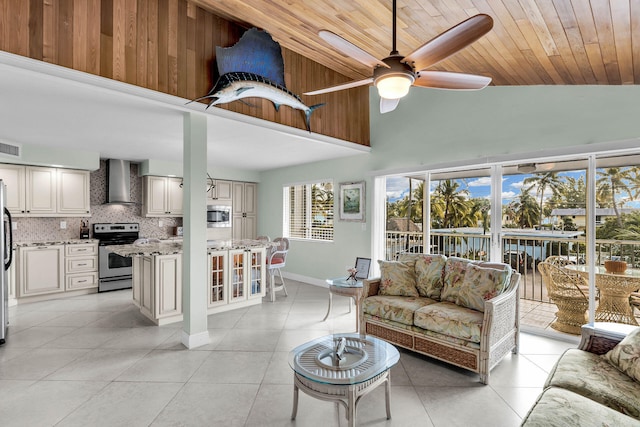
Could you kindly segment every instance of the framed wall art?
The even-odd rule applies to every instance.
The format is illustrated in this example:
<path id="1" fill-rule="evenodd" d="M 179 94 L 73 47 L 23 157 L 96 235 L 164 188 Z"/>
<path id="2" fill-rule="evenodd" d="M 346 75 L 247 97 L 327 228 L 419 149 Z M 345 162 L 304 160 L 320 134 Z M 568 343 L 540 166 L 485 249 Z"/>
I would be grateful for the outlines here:
<path id="1" fill-rule="evenodd" d="M 365 222 L 365 181 L 360 182 L 344 183 L 339 183 L 339 220 L 344 221 Z"/>

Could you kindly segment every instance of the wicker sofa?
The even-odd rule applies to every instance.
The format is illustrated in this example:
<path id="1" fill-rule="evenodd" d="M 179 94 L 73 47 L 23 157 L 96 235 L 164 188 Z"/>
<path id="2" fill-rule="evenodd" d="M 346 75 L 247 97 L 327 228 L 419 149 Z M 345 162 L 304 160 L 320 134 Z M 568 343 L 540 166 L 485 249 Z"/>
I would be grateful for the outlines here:
<path id="1" fill-rule="evenodd" d="M 549 375 L 542 393 L 522 422 L 522 426 L 529 427 L 640 426 L 640 346 L 640 330 L 629 325 L 605 323 L 582 326 L 582 341 L 578 349 L 569 349 L 561 357 Z M 609 353 L 616 345 L 620 348 Z M 628 338 L 618 346 L 629 332 Z"/>
<path id="2" fill-rule="evenodd" d="M 520 275 L 506 264 L 473 262 L 465 259 L 440 255 L 401 254 L 396 261 L 379 261 L 382 277 L 365 281 L 360 307 L 360 333 L 376 336 L 394 344 L 478 373 L 482 383 L 488 384 L 490 370 L 509 352 L 517 353 L 519 334 L 519 311 L 518 287 Z"/>

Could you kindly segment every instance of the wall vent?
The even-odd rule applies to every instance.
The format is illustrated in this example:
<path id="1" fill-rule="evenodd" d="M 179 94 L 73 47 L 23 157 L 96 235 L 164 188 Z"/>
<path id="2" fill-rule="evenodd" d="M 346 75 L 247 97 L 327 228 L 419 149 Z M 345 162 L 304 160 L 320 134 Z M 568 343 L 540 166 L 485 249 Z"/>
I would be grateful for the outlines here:
<path id="1" fill-rule="evenodd" d="M 21 157 L 22 145 L 14 143 L 9 143 L 0 141 L 0 155 L 4 155 L 19 158 Z"/>

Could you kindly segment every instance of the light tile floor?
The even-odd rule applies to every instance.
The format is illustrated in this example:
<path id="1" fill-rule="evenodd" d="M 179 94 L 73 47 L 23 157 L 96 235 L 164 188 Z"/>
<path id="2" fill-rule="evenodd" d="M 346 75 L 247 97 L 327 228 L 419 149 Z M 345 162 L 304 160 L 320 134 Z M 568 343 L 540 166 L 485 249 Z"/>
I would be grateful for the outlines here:
<path id="1" fill-rule="evenodd" d="M 297 419 L 290 421 L 292 405 L 292 372 L 287 363 L 288 352 L 296 346 L 316 337 L 336 332 L 354 332 L 355 313 L 348 314 L 348 299 L 335 296 L 332 314 L 326 322 L 321 321 L 327 309 L 327 289 L 288 280 L 289 297 L 278 294 L 276 302 L 209 316 L 208 324 L 211 341 L 209 345 L 189 351 L 180 344 L 181 324 L 157 327 L 144 318 L 132 304 L 129 290 L 20 305 L 9 310 L 11 324 L 7 343 L 0 347 L 0 423 L 3 427 L 26 426 L 347 426 L 344 410 L 331 403 L 317 400 L 301 393 Z M 384 406 L 384 388 L 380 387 L 362 399 L 358 407 L 358 426 L 517 426 L 540 392 L 548 372 L 565 348 L 576 347 L 573 343 L 522 333 L 520 355 L 508 355 L 491 373 L 491 384 L 484 387 L 473 373 L 403 350 L 399 363 L 391 372 L 391 420 L 386 420 Z"/>

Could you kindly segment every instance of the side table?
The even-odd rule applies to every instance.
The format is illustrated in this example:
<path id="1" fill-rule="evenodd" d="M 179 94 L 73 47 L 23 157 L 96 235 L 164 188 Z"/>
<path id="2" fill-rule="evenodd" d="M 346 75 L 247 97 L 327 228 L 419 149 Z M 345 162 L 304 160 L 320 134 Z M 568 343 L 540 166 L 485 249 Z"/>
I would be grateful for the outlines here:
<path id="1" fill-rule="evenodd" d="M 298 407 L 298 396 L 300 390 L 312 397 L 341 404 L 345 407 L 349 427 L 355 427 L 357 405 L 362 397 L 381 385 L 385 384 L 385 402 L 387 419 L 391 419 L 390 402 L 390 370 L 399 361 L 399 353 L 393 345 L 374 337 L 355 334 L 336 334 L 318 338 L 295 348 L 289 354 L 289 364 L 294 372 L 294 382 L 293 405 L 291 419 L 295 420 Z M 339 351 L 341 341 L 343 351 Z"/>
<path id="2" fill-rule="evenodd" d="M 326 281 L 329 286 L 329 304 L 327 313 L 322 321 L 326 321 L 331 312 L 332 306 L 332 295 L 337 295 L 349 297 L 355 299 L 356 309 L 356 332 L 359 332 L 360 328 L 359 320 L 360 306 L 360 300 L 363 290 L 363 282 L 359 280 L 354 284 L 348 283 L 345 278 L 338 278 L 336 279 L 327 279 Z M 349 312 L 351 312 L 352 301 L 350 300 Z"/>

